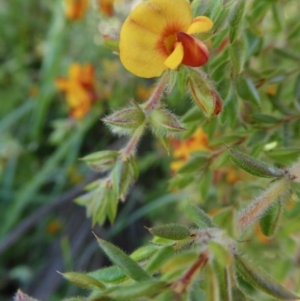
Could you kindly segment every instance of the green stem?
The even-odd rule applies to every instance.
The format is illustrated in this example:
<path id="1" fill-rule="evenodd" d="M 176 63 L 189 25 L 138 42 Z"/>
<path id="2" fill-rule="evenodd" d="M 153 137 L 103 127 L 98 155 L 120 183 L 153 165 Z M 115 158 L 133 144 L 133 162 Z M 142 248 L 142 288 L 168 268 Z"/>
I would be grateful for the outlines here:
<path id="1" fill-rule="evenodd" d="M 121 155 L 123 160 L 127 160 L 125 159 L 135 154 L 136 148 L 137 145 L 144 132 L 145 124 L 145 122 L 139 126 L 136 130 L 131 138 L 126 145 L 121 151 Z"/>
<path id="2" fill-rule="evenodd" d="M 168 72 L 164 72 L 154 91 L 149 99 L 145 105 L 144 112 L 147 114 L 151 113 L 151 112 L 159 106 L 160 100 L 162 96 L 168 80 L 169 76 Z"/>
<path id="3" fill-rule="evenodd" d="M 243 232 L 263 215 L 270 206 L 276 200 L 284 193 L 290 189 L 290 180 L 284 177 L 272 183 L 266 191 L 265 191 L 245 209 L 239 214 L 238 221 L 239 228 L 241 232 Z"/>

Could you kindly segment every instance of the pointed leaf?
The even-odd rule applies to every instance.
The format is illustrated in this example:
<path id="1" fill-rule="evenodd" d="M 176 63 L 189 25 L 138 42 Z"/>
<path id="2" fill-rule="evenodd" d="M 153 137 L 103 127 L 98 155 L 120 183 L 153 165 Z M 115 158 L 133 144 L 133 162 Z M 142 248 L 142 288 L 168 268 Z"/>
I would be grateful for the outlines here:
<path id="1" fill-rule="evenodd" d="M 217 243 L 213 241 L 208 242 L 208 246 L 210 250 L 213 255 L 215 260 L 217 260 L 220 265 L 225 268 L 226 267 L 231 264 L 232 260 L 232 256 L 230 252 L 223 247 L 222 245 Z"/>
<path id="2" fill-rule="evenodd" d="M 164 225 L 151 228 L 148 229 L 152 235 L 167 239 L 174 240 L 182 240 L 187 238 L 190 237 L 190 230 L 187 228 L 181 225 L 177 224 L 166 224 L 168 225 Z"/>
<path id="3" fill-rule="evenodd" d="M 175 254 L 175 253 L 174 249 L 170 246 L 165 246 L 167 247 L 162 247 L 149 261 L 146 266 L 145 269 L 148 273 L 152 274 L 160 269 L 163 264 Z"/>
<path id="4" fill-rule="evenodd" d="M 257 265 L 251 263 L 243 257 L 236 255 L 235 260 L 238 273 L 248 282 L 254 286 L 260 289 L 270 295 L 276 298 L 287 300 L 297 300 L 300 298 L 294 294 L 273 279 L 265 272 L 257 267 Z"/>
<path id="5" fill-rule="evenodd" d="M 238 36 L 241 26 L 245 9 L 246 1 L 244 0 L 238 0 L 234 6 L 232 10 L 230 15 L 229 28 L 229 35 L 230 43 L 234 43 L 234 42 Z"/>
<path id="6" fill-rule="evenodd" d="M 246 78 L 243 76 L 238 76 L 235 81 L 236 86 L 238 94 L 244 100 L 250 101 L 251 102 L 259 106 L 261 103 L 261 101 L 258 93 L 254 84 L 250 78 Z"/>
<path id="7" fill-rule="evenodd" d="M 143 260 L 148 258 L 159 251 L 159 249 L 157 246 L 153 245 L 147 245 L 142 247 L 141 247 L 134 251 L 130 256 L 130 257 L 136 261 L 138 261 Z"/>
<path id="8" fill-rule="evenodd" d="M 151 277 L 137 262 L 132 259 L 117 247 L 110 243 L 106 241 L 99 238 L 97 238 L 98 242 L 100 246 L 104 252 L 114 264 L 120 267 L 124 272 L 127 276 L 139 282 L 151 279 Z"/>
<path id="9" fill-rule="evenodd" d="M 230 237 L 236 238 L 237 236 L 237 227 L 238 229 L 237 222 L 237 213 L 235 208 L 231 206 L 230 207 L 224 208 L 217 212 L 217 214 L 213 216 L 213 223 L 221 228 L 225 229 Z"/>
<path id="10" fill-rule="evenodd" d="M 244 67 L 246 51 L 245 46 L 242 39 L 241 40 L 237 40 L 231 45 L 230 50 L 231 60 L 232 64 L 236 71 L 238 75 L 239 74 L 243 71 Z"/>
<path id="11" fill-rule="evenodd" d="M 203 228 L 214 227 L 214 225 L 209 215 L 206 214 L 203 210 L 196 206 L 192 204 L 187 204 L 185 208 L 185 213 L 188 218 L 196 224 L 199 228 Z"/>
<path id="12" fill-rule="evenodd" d="M 277 201 L 272 205 L 266 213 L 260 220 L 260 227 L 262 231 L 262 233 L 268 237 L 273 237 L 276 233 L 278 229 L 281 219 L 283 212 L 283 207 L 280 201 Z"/>
<path id="13" fill-rule="evenodd" d="M 69 272 L 61 274 L 62 276 L 74 284 L 85 289 L 92 290 L 96 288 L 101 289 L 101 290 L 105 289 L 105 285 L 101 283 L 101 282 L 90 276 L 85 274 L 74 272 Z"/>
<path id="14" fill-rule="evenodd" d="M 118 283 L 123 281 L 127 278 L 126 274 L 122 271 L 122 269 L 117 266 L 110 266 L 112 267 L 104 268 L 86 274 L 92 277 L 101 282 L 110 283 Z"/>
<path id="15" fill-rule="evenodd" d="M 216 274 L 212 266 L 208 265 L 207 265 L 205 269 L 205 275 L 206 295 L 206 300 L 209 301 L 220 301 L 220 296 L 218 278 L 217 280 Z"/>
<path id="16" fill-rule="evenodd" d="M 193 173 L 200 170 L 200 169 L 206 165 L 207 165 L 208 159 L 207 153 L 202 156 L 196 156 L 189 159 L 178 171 L 178 173 Z"/>
<path id="17" fill-rule="evenodd" d="M 230 148 L 229 150 L 231 157 L 232 161 L 239 167 L 249 173 L 256 176 L 263 177 L 279 177 L 283 176 L 284 172 L 283 171 L 258 160 L 237 150 Z"/>

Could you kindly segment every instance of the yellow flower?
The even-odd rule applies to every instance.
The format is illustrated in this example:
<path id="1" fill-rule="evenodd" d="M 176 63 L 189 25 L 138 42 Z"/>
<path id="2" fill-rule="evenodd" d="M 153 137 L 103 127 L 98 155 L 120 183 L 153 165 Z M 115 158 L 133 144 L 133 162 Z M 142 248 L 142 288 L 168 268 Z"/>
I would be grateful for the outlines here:
<path id="1" fill-rule="evenodd" d="M 82 65 L 75 63 L 70 66 L 69 71 L 69 78 L 60 78 L 56 79 L 55 83 L 57 88 L 62 91 L 66 93 L 66 102 L 70 109 L 70 114 L 73 118 L 78 119 L 82 119 L 89 111 L 93 102 L 96 100 L 97 96 L 95 90 L 95 84 L 94 69 L 91 64 Z"/>
<path id="2" fill-rule="evenodd" d="M 66 17 L 70 20 L 77 20 L 82 19 L 85 14 L 88 7 L 89 1 L 87 0 L 64 0 L 65 7 L 65 11 Z"/>
<path id="3" fill-rule="evenodd" d="M 173 156 L 175 159 L 175 161 L 171 163 L 171 170 L 174 172 L 178 171 L 185 162 L 189 159 L 192 152 L 197 151 L 203 150 L 205 151 L 209 151 L 210 149 L 208 145 L 208 138 L 207 136 L 201 128 L 198 128 L 194 134 L 189 138 L 187 140 L 181 141 L 173 140 L 172 143 L 174 147 Z"/>
<path id="4" fill-rule="evenodd" d="M 206 32 L 212 28 L 213 22 L 207 17 L 203 16 L 199 16 L 193 19 L 191 8 L 189 2 L 185 0 L 148 0 L 138 5 L 125 20 L 120 33 L 120 59 L 125 68 L 137 76 L 148 78 L 160 76 L 164 70 L 169 68 L 174 70 L 181 64 L 193 67 L 197 67 L 207 63 L 209 56 L 209 52 L 207 47 L 204 43 L 192 36 L 192 34 Z"/>

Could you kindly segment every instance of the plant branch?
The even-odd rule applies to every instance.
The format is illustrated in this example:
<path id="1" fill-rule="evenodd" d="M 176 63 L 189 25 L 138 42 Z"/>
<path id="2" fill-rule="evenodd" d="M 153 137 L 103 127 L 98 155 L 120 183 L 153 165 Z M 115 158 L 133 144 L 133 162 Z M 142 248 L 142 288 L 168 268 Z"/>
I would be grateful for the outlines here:
<path id="1" fill-rule="evenodd" d="M 284 193 L 290 189 L 290 180 L 284 177 L 272 183 L 266 191 L 265 191 L 245 209 L 239 214 L 238 221 L 238 225 L 241 232 L 245 231 L 246 229 L 262 216 L 273 202 L 277 199 Z"/>
<path id="2" fill-rule="evenodd" d="M 184 276 L 172 284 L 172 286 L 176 294 L 180 295 L 185 292 L 186 289 L 189 284 L 190 283 L 193 276 L 197 271 L 199 269 L 204 267 L 207 263 L 209 258 L 208 257 L 207 251 L 201 252 L 197 260 L 188 270 L 184 275 Z"/>
<path id="3" fill-rule="evenodd" d="M 146 103 L 144 108 L 144 112 L 147 114 L 151 113 L 159 104 L 161 98 L 168 80 L 168 76 L 169 76 L 168 72 L 164 72 L 154 91 L 147 102 Z"/>

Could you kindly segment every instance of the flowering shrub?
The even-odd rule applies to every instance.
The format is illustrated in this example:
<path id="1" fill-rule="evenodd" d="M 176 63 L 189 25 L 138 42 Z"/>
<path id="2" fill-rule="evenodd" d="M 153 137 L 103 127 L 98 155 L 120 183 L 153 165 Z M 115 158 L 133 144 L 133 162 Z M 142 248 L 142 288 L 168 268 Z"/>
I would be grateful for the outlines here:
<path id="1" fill-rule="evenodd" d="M 12 152 L 15 135 L 5 135 L 5 148 L 0 148 L 1 167 L 5 175 L 3 196 L 14 195 L 20 183 L 28 182 L 29 174 L 35 178 L 17 192 L 16 201 L 6 202 L 2 230 L 5 234 L 1 250 L 14 243 L 13 238 L 24 230 L 10 232 L 18 219 L 39 204 L 59 206 L 49 198 L 84 178 L 89 179 L 67 197 L 63 196 L 63 202 L 71 198 L 84 209 L 94 231 L 94 242 L 89 246 L 85 245 L 86 232 L 78 237 L 84 225 L 83 218 L 72 217 L 80 224 L 71 224 L 71 234 L 77 237 L 73 245 L 66 236 L 61 236 L 59 247 L 64 257 L 57 266 L 60 274 L 55 279 L 65 279 L 84 290 L 68 293 L 63 290 L 53 300 L 93 301 L 106 300 L 208 300 L 212 301 L 269 300 L 298 300 L 300 295 L 299 280 L 299 225 L 300 169 L 299 153 L 300 86 L 298 1 L 222 0 L 161 0 L 129 1 L 122 3 L 124 9 L 111 19 L 101 17 L 113 15 L 113 1 L 64 1 L 68 19 L 84 19 L 79 25 L 66 22 L 61 1 L 53 11 L 54 21 L 45 47 L 39 46 L 44 61 L 38 77 L 41 81 L 39 91 L 29 97 L 36 99 L 29 108 L 15 111 L 0 124 L 2 128 L 18 134 L 17 121 L 34 107 L 29 135 L 19 138 L 18 152 Z M 130 238 L 123 236 L 124 245 L 120 248 L 110 241 L 115 234 L 143 216 L 147 217 L 144 222 L 149 237 L 143 237 L 144 246 L 134 250 L 132 239 L 138 236 L 135 231 Z M 44 228 L 51 245 L 56 236 L 62 235 L 69 224 L 62 219 L 63 210 L 57 210 L 43 222 L 44 209 L 32 218 L 41 222 L 40 231 Z M 41 286 L 36 282 L 33 286 L 42 288 L 41 294 L 18 291 L 15 296 L 16 301 L 50 298 L 46 291 L 47 285 Z M 59 95 L 54 86 L 64 94 L 70 117 L 67 121 L 55 120 L 62 110 L 59 102 L 51 102 Z M 51 146 L 56 149 L 46 162 L 49 149 L 43 138 L 48 135 L 49 123 L 68 132 L 56 131 Z M 21 247 L 6 256 L 9 265 L 13 254 L 36 252 L 36 241 L 25 251 Z M 99 262 L 105 260 L 93 249 L 96 242 L 112 265 L 107 267 Z M 84 65 L 72 63 L 67 78 L 60 77 L 70 62 L 89 61 Z M 85 246 L 80 260 L 73 254 L 81 241 Z M 88 7 L 98 10 L 99 5 L 104 13 L 84 15 Z M 84 261 L 97 262 L 92 268 L 81 265 Z M 30 274 L 18 269 L 10 277 Z M 14 172 L 18 161 L 29 162 Z M 102 92 L 108 102 L 96 102 Z M 9 62 L 5 70 L 14 70 L 14 62 Z M 30 218 L 20 225 L 25 228 L 32 223 Z M 11 190 L 7 189 L 15 176 L 16 182 Z M 110 133 L 117 135 L 116 142 L 112 141 Z M 133 246 L 128 252 L 123 251 L 124 246 Z M 140 208 L 135 208 L 134 200 L 138 200 Z"/>

